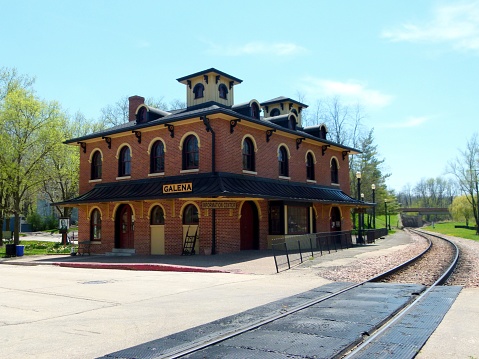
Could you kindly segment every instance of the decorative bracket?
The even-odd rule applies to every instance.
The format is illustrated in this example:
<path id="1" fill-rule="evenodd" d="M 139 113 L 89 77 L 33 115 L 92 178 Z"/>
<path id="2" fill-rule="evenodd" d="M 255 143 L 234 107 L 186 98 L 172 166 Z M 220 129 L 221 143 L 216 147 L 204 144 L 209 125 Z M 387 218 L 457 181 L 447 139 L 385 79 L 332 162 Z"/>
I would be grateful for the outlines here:
<path id="1" fill-rule="evenodd" d="M 190 89 L 191 89 L 191 80 L 187 80 L 187 84 Z"/>
<path id="2" fill-rule="evenodd" d="M 77 142 L 83 150 L 83 153 L 86 153 L 86 143 L 84 142 Z"/>
<path id="3" fill-rule="evenodd" d="M 293 106 L 293 103 L 289 103 L 289 110 L 291 110 Z"/>
<path id="4" fill-rule="evenodd" d="M 111 149 L 111 137 L 102 137 L 102 139 L 104 139 L 107 144 L 109 149 Z"/>
<path id="5" fill-rule="evenodd" d="M 237 123 L 242 121 L 240 120 L 242 119 L 236 119 L 234 120 L 230 120 L 230 133 L 231 135 L 234 131 L 234 127 L 236 127 Z"/>
<path id="6" fill-rule="evenodd" d="M 229 84 L 229 89 L 231 90 L 233 88 L 234 82 L 235 81 L 230 81 Z"/>
<path id="7" fill-rule="evenodd" d="M 204 80 L 207 85 L 208 83 L 208 75 L 204 75 Z"/>
<path id="8" fill-rule="evenodd" d="M 303 138 L 297 138 L 296 141 L 296 148 L 299 149 L 300 145 L 302 142 L 302 141 L 306 139 L 307 138 L 301 137 Z"/>
<path id="9" fill-rule="evenodd" d="M 346 156 L 347 156 L 350 151 L 342 151 L 342 158 L 344 162 Z"/>
<path id="10" fill-rule="evenodd" d="M 168 130 L 170 133 L 171 138 L 174 138 L 174 125 L 168 124 L 163 125 L 168 128 Z"/>
<path id="11" fill-rule="evenodd" d="M 269 108 L 266 104 L 266 106 L 264 106 L 265 112 L 268 113 L 269 113 Z"/>
<path id="12" fill-rule="evenodd" d="M 280 106 L 283 111 L 284 109 L 284 104 L 282 103 L 280 103 Z"/>
<path id="13" fill-rule="evenodd" d="M 324 156 L 326 151 L 329 146 L 330 148 L 330 145 L 323 145 L 322 148 L 322 156 Z"/>
<path id="14" fill-rule="evenodd" d="M 136 138 L 137 138 L 139 144 L 141 144 L 141 133 L 140 131 L 132 130 L 132 133 L 134 133 Z"/>
<path id="15" fill-rule="evenodd" d="M 208 132 L 212 131 L 210 132 L 214 133 L 212 130 L 209 120 L 206 116 L 202 116 L 201 115 L 200 120 L 202 120 L 206 128 L 206 131 Z"/>
<path id="16" fill-rule="evenodd" d="M 217 85 L 220 79 L 220 75 L 217 75 L 215 79 L 216 81 L 216 83 Z"/>
<path id="17" fill-rule="evenodd" d="M 266 141 L 269 142 L 270 138 L 275 131 L 276 133 L 276 129 L 268 129 L 266 132 Z"/>

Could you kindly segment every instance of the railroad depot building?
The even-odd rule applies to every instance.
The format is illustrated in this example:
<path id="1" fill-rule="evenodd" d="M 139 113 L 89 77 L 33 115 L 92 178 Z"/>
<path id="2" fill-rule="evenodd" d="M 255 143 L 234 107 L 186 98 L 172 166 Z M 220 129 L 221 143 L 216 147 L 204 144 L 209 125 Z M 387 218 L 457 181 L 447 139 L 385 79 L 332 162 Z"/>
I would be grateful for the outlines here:
<path id="1" fill-rule="evenodd" d="M 234 101 L 235 88 L 242 80 L 213 68 L 176 79 L 186 87 L 187 108 L 168 112 L 147 106 L 142 96 L 129 97 L 129 122 L 115 127 L 65 142 L 79 147 L 80 159 L 79 197 L 61 203 L 79 208 L 79 240 L 91 240 L 91 253 L 100 253 L 125 250 L 139 254 L 182 254 L 188 241 L 186 252 L 190 254 L 223 253 L 245 250 L 270 248 L 272 239 L 284 235 L 352 230 L 350 211 L 362 204 L 349 196 L 349 155 L 359 153 L 354 149 L 326 140 L 327 130 L 324 125 L 302 128 L 301 115 L 306 105 L 284 96 L 261 102 L 255 99 L 238 105 Z"/>

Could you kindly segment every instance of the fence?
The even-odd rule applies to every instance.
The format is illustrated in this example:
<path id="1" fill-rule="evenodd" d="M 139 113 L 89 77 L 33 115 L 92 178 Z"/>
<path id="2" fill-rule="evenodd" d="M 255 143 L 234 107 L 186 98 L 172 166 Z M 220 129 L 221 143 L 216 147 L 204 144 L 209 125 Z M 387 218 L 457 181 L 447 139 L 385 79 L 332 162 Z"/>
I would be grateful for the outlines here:
<path id="1" fill-rule="evenodd" d="M 351 231 L 342 231 L 340 232 L 328 232 L 308 234 L 298 235 L 286 235 L 273 241 L 272 246 L 277 272 L 288 269 L 303 262 L 303 258 L 314 257 L 318 252 L 322 256 L 324 251 L 329 253 L 333 250 L 343 249 L 352 247 L 352 236 Z"/>

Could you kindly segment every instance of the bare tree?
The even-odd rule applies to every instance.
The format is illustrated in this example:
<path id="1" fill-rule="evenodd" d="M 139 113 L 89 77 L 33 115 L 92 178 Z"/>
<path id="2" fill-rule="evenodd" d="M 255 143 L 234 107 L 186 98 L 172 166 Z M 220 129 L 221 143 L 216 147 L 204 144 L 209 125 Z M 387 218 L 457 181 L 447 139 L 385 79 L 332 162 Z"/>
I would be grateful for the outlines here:
<path id="1" fill-rule="evenodd" d="M 473 214 L 476 224 L 476 234 L 479 234 L 479 210 L 478 206 L 479 192 L 479 146 L 478 135 L 476 132 L 467 143 L 465 150 L 461 150 L 459 155 L 455 160 L 448 163 L 448 172 L 454 176 L 458 185 L 460 191 L 464 194 L 471 205 L 473 210 Z"/>

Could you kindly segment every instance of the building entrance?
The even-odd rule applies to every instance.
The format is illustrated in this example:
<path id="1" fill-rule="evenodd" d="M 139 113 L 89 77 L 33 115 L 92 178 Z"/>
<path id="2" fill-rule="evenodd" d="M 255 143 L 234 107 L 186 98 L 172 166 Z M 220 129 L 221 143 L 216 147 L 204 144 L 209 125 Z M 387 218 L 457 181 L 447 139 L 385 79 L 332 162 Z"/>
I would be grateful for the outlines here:
<path id="1" fill-rule="evenodd" d="M 240 250 L 246 250 L 259 249 L 258 226 L 258 212 L 256 207 L 254 203 L 250 201 L 246 201 L 243 205 L 241 209 L 240 230 Z"/>
<path id="2" fill-rule="evenodd" d="M 116 220 L 116 234 L 115 247 L 117 248 L 134 249 L 134 223 L 132 214 L 132 210 L 130 206 L 126 204 L 119 206 L 117 211 Z"/>

